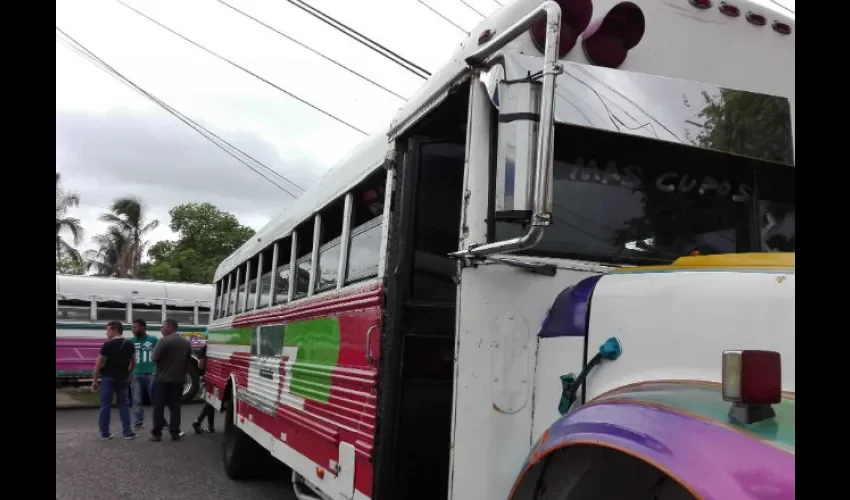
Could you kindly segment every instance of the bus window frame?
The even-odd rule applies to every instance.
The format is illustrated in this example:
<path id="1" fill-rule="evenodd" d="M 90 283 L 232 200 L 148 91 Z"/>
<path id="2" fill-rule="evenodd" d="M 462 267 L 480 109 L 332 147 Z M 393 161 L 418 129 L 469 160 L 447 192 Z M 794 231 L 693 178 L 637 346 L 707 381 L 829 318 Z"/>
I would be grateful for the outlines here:
<path id="1" fill-rule="evenodd" d="M 349 254 L 351 249 L 350 241 L 356 237 L 381 225 L 386 226 L 385 222 L 387 218 L 385 212 L 364 223 L 357 227 L 352 229 L 349 238 Z M 381 254 L 379 251 L 377 274 L 370 274 L 361 276 L 351 279 L 348 275 L 348 268 L 346 269 L 345 284 L 344 286 L 348 286 L 381 276 Z M 381 250 L 386 251 L 383 249 L 386 245 L 386 240 L 383 234 L 383 227 L 382 226 L 381 242 Z M 346 265 L 348 262 L 349 255 L 346 255 Z"/>

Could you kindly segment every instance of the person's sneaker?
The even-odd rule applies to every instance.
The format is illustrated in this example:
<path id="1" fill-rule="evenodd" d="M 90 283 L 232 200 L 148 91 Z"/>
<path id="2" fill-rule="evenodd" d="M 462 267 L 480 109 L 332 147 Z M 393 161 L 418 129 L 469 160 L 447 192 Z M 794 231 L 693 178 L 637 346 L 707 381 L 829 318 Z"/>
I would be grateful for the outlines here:
<path id="1" fill-rule="evenodd" d="M 134 428 L 138 430 L 143 428 L 143 423 L 136 423 L 135 425 L 134 423 Z"/>
<path id="2" fill-rule="evenodd" d="M 211 434 L 214 433 L 215 433 L 215 429 L 212 427 L 208 427 L 204 428 L 204 431 Z"/>
<path id="3" fill-rule="evenodd" d="M 134 431 L 133 433 L 124 436 L 123 439 L 126 441 L 130 441 L 136 439 L 137 435 Z"/>
<path id="4" fill-rule="evenodd" d="M 182 431 L 181 433 L 175 434 L 172 435 L 171 438 L 172 441 L 180 441 L 183 434 Z"/>
<path id="5" fill-rule="evenodd" d="M 101 441 L 107 441 L 113 439 L 114 435 L 113 433 L 109 433 L 109 434 L 101 436 Z"/>
<path id="6" fill-rule="evenodd" d="M 149 437 L 149 441 L 154 442 L 158 442 L 162 441 L 162 436 L 156 436 L 152 435 Z"/>
<path id="7" fill-rule="evenodd" d="M 199 422 L 193 422 L 192 424 L 192 428 L 193 428 L 196 434 L 201 434 L 203 431 Z"/>

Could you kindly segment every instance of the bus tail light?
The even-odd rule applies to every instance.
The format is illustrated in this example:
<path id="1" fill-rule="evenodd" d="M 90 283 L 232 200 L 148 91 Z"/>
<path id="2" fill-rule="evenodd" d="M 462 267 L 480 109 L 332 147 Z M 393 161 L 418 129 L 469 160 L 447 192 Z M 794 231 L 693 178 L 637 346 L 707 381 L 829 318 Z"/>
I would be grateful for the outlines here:
<path id="1" fill-rule="evenodd" d="M 592 0 L 554 0 L 561 7 L 562 13 L 561 31 L 559 39 L 559 46 L 558 57 L 562 58 L 574 47 L 579 37 L 587 27 L 591 19 L 593 9 Z M 544 17 L 536 22 L 529 30 L 533 43 L 540 52 L 544 52 L 546 32 L 546 21 Z"/>
<path id="2" fill-rule="evenodd" d="M 640 42 L 645 32 L 645 20 L 642 10 L 634 2 L 621 2 L 612 8 L 595 29 L 587 31 L 583 43 L 584 51 L 589 61 L 596 65 L 611 68 L 617 68 L 624 62 L 629 51 Z"/>
<path id="3" fill-rule="evenodd" d="M 722 395 L 724 400 L 734 403 L 729 415 L 732 420 L 745 424 L 749 424 L 771 418 L 776 415 L 770 405 L 781 402 L 781 355 L 776 351 L 743 350 L 741 351 L 724 351 L 722 359 Z"/>

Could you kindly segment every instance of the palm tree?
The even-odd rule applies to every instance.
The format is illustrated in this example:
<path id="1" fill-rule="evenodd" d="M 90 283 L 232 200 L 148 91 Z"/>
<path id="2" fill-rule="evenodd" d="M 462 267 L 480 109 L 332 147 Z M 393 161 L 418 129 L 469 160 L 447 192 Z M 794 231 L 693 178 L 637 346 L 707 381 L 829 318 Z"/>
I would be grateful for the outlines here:
<path id="1" fill-rule="evenodd" d="M 80 198 L 78 194 L 66 192 L 61 185 L 61 176 L 59 172 L 56 173 L 56 267 L 58 272 L 63 262 L 70 260 L 72 263 L 82 265 L 82 259 L 75 247 L 81 243 L 83 232 L 79 219 L 67 216 L 68 209 L 79 205 Z M 73 240 L 73 246 L 65 241 L 60 234 L 66 230 L 71 233 Z"/>
<path id="2" fill-rule="evenodd" d="M 93 240 L 98 250 L 88 250 L 85 255 L 86 259 L 85 269 L 97 276 L 126 277 L 130 274 L 132 263 L 129 258 L 132 254 L 127 251 L 127 238 L 118 227 L 113 226 L 108 228 L 106 233 L 95 236 Z"/>
<path id="3" fill-rule="evenodd" d="M 111 207 L 112 213 L 102 214 L 101 220 L 108 223 L 123 236 L 123 243 L 122 251 L 127 255 L 122 255 L 120 260 L 127 263 L 129 267 L 129 272 L 133 277 L 138 278 L 141 265 L 141 259 L 148 242 L 144 240 L 145 236 L 158 227 L 160 221 L 154 220 L 148 221 L 144 207 L 141 201 L 135 198 L 128 197 L 115 200 Z"/>

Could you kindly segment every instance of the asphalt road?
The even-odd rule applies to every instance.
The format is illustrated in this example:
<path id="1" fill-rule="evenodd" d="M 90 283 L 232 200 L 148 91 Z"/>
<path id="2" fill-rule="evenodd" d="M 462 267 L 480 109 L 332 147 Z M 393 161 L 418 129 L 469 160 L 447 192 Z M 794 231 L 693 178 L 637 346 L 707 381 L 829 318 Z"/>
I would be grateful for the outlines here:
<path id="1" fill-rule="evenodd" d="M 224 473 L 222 461 L 222 436 L 220 428 L 216 434 L 196 435 L 189 431 L 180 442 L 171 442 L 167 435 L 161 443 L 148 442 L 149 430 L 143 428 L 136 441 L 124 442 L 120 435 L 120 421 L 117 410 L 113 410 L 112 429 L 116 436 L 112 441 L 101 442 L 97 430 L 97 409 L 56 410 L 56 500 L 114 500 L 119 497 L 128 500 L 212 500 L 224 498 L 231 500 L 245 499 L 258 500 L 296 500 L 284 476 L 284 470 L 271 471 L 267 478 L 250 481 L 231 481 Z M 183 427 L 191 431 L 188 424 L 201 410 L 200 404 L 184 406 Z M 149 428 L 150 408 L 146 408 L 146 427 Z M 219 424 L 223 415 L 218 414 L 215 421 Z"/>

